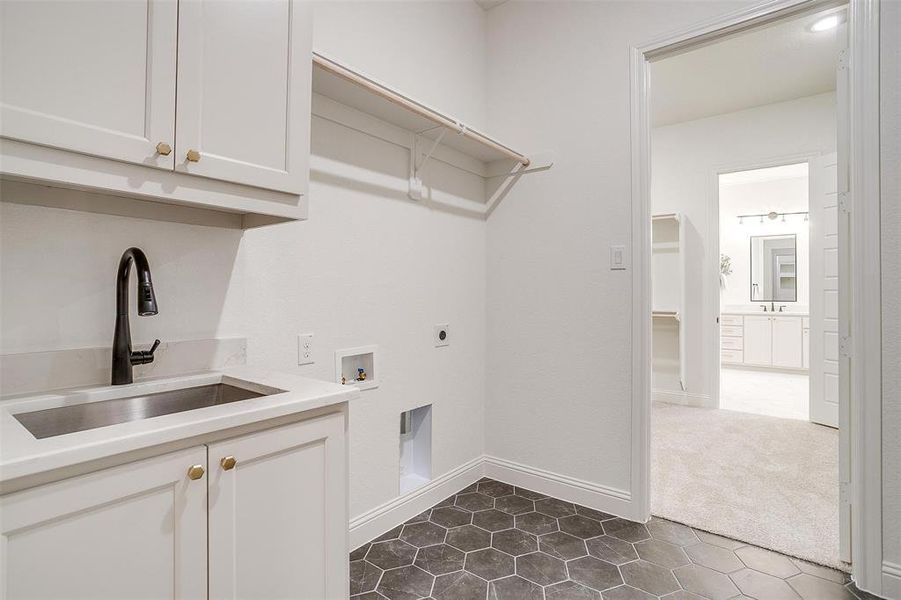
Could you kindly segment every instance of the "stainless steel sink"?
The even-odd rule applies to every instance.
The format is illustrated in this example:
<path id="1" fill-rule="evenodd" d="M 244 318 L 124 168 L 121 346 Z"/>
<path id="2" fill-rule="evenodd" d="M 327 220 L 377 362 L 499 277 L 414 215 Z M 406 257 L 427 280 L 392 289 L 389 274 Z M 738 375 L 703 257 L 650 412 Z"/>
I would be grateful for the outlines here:
<path id="1" fill-rule="evenodd" d="M 138 420 L 260 397 L 266 395 L 222 383 L 136 396 L 53 408 L 13 415 L 35 438 L 41 439 Z"/>

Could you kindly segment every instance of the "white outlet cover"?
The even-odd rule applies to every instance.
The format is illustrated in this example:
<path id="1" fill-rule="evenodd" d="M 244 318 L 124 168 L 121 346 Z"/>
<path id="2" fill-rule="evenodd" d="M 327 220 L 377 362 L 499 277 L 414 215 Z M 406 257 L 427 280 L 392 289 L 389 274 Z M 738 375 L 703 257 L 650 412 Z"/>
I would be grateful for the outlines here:
<path id="1" fill-rule="evenodd" d="M 449 324 L 444 323 L 434 325 L 434 333 L 433 338 L 436 347 L 448 346 L 450 342 L 450 335 Z"/>
<path id="2" fill-rule="evenodd" d="M 300 334 L 298 337 L 298 365 L 314 364 L 313 355 L 313 334 Z"/>

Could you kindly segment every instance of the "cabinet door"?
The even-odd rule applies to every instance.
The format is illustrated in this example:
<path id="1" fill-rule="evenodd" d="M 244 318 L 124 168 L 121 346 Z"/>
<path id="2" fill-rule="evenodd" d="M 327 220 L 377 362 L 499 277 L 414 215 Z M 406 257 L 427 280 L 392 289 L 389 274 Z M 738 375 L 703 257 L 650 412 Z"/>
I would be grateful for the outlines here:
<path id="1" fill-rule="evenodd" d="M 202 599 L 207 594 L 207 488 L 206 477 L 191 481 L 186 472 L 194 464 L 206 464 L 206 447 L 198 447 L 42 486 L 0 498 L 2 563 L 3 598 L 111 600 L 134 599 Z"/>
<path id="2" fill-rule="evenodd" d="M 743 351 L 745 364 L 764 366 L 772 366 L 772 326 L 771 317 L 766 316 L 744 316 L 744 330 Z"/>
<path id="3" fill-rule="evenodd" d="M 800 317 L 773 317 L 773 365 L 778 367 L 795 368 L 801 368 L 803 363 L 803 342 L 802 321 Z"/>
<path id="4" fill-rule="evenodd" d="M 297 194 L 305 193 L 308 175 L 311 86 L 311 13 L 309 3 L 302 0 L 183 0 L 179 4 L 178 88 L 176 135 L 176 170 L 218 179 Z M 196 161 L 188 160 L 188 152 L 196 152 Z"/>
<path id="5" fill-rule="evenodd" d="M 149 166 L 173 169 L 174 153 L 165 156 L 157 152 L 157 143 L 174 144 L 177 22 L 177 4 L 170 0 L 129 0 L 113 3 L 106 0 L 54 1 L 7 0 L 0 3 L 0 35 L 3 85 L 0 89 L 0 136 Z"/>
<path id="6" fill-rule="evenodd" d="M 253 599 L 258 600 L 290 598 L 316 600 L 345 598 L 347 591 L 347 551 L 346 456 L 343 414 L 335 414 L 210 445 L 210 505 L 209 510 L 210 598 L 217 600 Z M 235 460 L 233 467 L 224 461 L 228 456 Z"/>

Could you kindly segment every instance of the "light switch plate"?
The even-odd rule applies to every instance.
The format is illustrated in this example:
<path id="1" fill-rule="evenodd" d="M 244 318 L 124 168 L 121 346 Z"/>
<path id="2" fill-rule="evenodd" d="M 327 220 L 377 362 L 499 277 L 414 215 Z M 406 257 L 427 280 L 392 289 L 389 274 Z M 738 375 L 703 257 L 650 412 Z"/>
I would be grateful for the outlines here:
<path id="1" fill-rule="evenodd" d="M 298 365 L 314 364 L 312 354 L 313 334 L 302 334 L 298 336 Z"/>
<path id="2" fill-rule="evenodd" d="M 627 270 L 627 259 L 625 245 L 610 245 L 610 270 Z"/>

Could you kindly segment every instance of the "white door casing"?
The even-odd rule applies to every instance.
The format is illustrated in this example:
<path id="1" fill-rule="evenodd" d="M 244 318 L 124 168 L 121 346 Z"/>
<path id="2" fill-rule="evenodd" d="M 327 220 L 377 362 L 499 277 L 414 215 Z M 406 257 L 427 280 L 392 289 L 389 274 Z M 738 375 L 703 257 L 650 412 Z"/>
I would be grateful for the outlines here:
<path id="1" fill-rule="evenodd" d="M 129 598 L 196 600 L 207 596 L 207 476 L 191 481 L 187 473 L 191 465 L 206 465 L 206 446 L 201 446 L 41 486 L 0 498 L 0 583 L 0 599 L 57 598 L 92 600 L 118 600 Z"/>
<path id="2" fill-rule="evenodd" d="M 300 600 L 334 600 L 346 598 L 348 567 L 345 551 L 347 542 L 346 459 L 343 413 L 336 413 L 322 417 L 209 445 L 210 477 L 209 525 L 209 598 L 217 600 L 296 598 Z M 226 468 L 221 461 L 232 456 L 236 462 L 232 468 Z"/>
<path id="3" fill-rule="evenodd" d="M 176 72 L 177 3 L 167 0 L 135 0 L 127 2 L 46 0 L 38 2 L 12 1 L 0 2 L 0 70 L 3 74 L 3 84 L 0 88 L 0 136 L 152 167 L 173 169 L 175 156 L 158 154 L 156 147 L 161 142 L 174 148 Z"/>
<path id="4" fill-rule="evenodd" d="M 252 0 L 193 0 L 178 2 L 178 84 L 175 170 L 217 179 L 297 194 L 305 194 L 310 132 L 311 38 L 312 17 L 310 3 L 304 0 L 271 0 L 264 2 Z M 188 160 L 188 151 L 198 152 L 199 160 Z"/>

